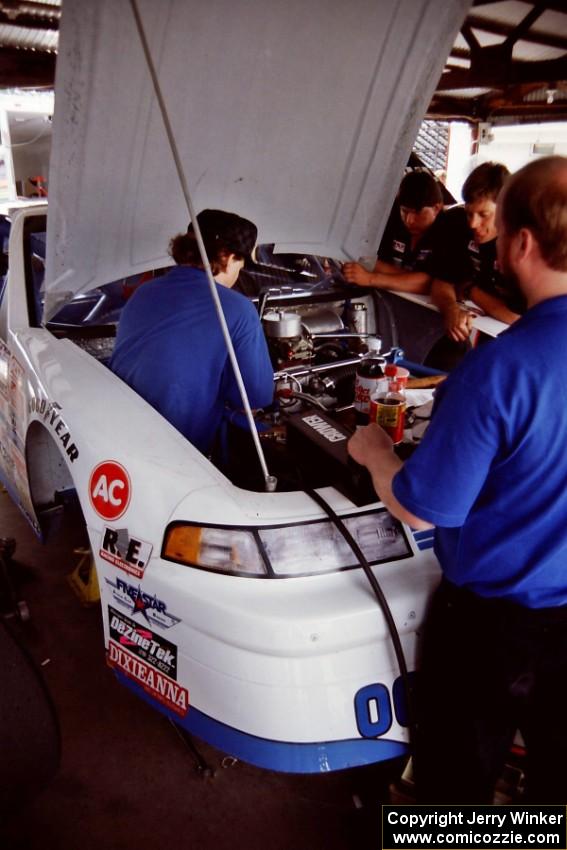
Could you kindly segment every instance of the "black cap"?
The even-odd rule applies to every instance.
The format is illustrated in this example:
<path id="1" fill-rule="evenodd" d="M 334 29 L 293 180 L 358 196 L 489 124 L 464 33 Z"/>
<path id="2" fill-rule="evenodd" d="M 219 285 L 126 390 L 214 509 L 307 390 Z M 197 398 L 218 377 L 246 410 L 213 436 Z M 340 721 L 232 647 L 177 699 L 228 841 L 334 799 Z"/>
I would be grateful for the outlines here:
<path id="1" fill-rule="evenodd" d="M 205 209 L 198 214 L 197 219 L 208 256 L 216 256 L 219 248 L 243 257 L 249 256 L 256 242 L 257 236 L 257 228 L 254 223 L 238 215 L 221 210 Z M 193 227 L 191 223 L 188 228 L 188 233 L 193 233 Z"/>
<path id="2" fill-rule="evenodd" d="M 443 197 L 440 184 L 431 173 L 421 171 L 411 171 L 403 179 L 400 185 L 398 199 L 400 205 L 414 210 L 421 210 L 424 206 L 428 207 L 443 203 Z"/>

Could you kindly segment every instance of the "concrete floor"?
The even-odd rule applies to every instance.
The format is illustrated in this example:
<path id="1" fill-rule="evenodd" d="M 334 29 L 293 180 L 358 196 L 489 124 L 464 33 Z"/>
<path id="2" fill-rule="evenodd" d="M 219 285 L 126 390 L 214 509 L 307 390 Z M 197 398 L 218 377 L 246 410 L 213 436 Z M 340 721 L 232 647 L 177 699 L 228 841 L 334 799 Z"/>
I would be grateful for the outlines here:
<path id="1" fill-rule="evenodd" d="M 294 776 L 274 773 L 239 762 L 229 767 L 222 766 L 225 754 L 197 741 L 201 753 L 214 770 L 213 778 L 203 780 L 187 747 L 167 720 L 118 684 L 105 662 L 99 606 L 83 608 L 64 578 L 77 563 L 71 549 L 81 540 L 78 526 L 67 523 L 47 546 L 42 546 L 3 490 L 0 494 L 0 537 L 16 537 L 21 593 L 30 607 L 31 621 L 16 628 L 35 660 L 39 663 L 58 711 L 62 737 L 62 761 L 56 777 L 41 795 L 0 824 L 0 849 L 7 850 L 137 850 L 147 845 L 155 849 L 190 848 L 222 850 L 239 846 L 280 850 L 379 848 L 380 801 L 386 801 L 389 781 L 399 773 L 404 764 L 391 764 L 320 776 Z M 362 808 L 355 806 L 354 796 L 363 803 Z"/>

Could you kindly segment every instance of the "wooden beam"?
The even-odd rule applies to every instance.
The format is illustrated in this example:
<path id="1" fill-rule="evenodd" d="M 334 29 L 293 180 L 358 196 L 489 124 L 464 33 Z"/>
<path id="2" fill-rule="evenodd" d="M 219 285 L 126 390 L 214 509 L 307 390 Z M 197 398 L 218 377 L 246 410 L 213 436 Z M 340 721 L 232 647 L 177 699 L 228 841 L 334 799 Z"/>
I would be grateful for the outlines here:
<path id="1" fill-rule="evenodd" d="M 54 87 L 56 57 L 54 53 L 35 51 L 22 50 L 2 47 L 0 51 L 0 87 Z"/>
<path id="2" fill-rule="evenodd" d="M 59 22 L 58 18 L 54 18 L 24 13 L 20 13 L 16 16 L 0 8 L 0 23 L 10 26 L 41 30 L 48 30 L 57 31 Z"/>
<path id="3" fill-rule="evenodd" d="M 436 91 L 446 91 L 455 89 L 474 88 L 500 88 L 505 86 L 539 82 L 543 84 L 560 79 L 567 79 L 567 57 L 558 59 L 535 62 L 505 61 L 500 61 L 500 55 L 492 47 L 481 49 L 480 60 L 470 69 L 454 69 L 441 75 Z"/>
<path id="4" fill-rule="evenodd" d="M 492 34 L 508 37 L 515 32 L 516 28 L 512 25 L 497 21 L 483 19 L 472 14 L 467 17 L 466 22 L 471 28 Z M 556 33 L 546 33 L 530 30 L 527 34 L 523 35 L 522 39 L 531 43 L 554 47 L 567 50 L 567 35 L 563 35 Z"/>
<path id="5" fill-rule="evenodd" d="M 513 30 L 507 37 L 507 42 L 512 45 L 521 39 L 526 37 L 529 32 L 532 25 L 541 15 L 544 11 L 544 8 L 542 4 L 538 4 L 532 8 L 532 9 Z"/>
<path id="6" fill-rule="evenodd" d="M 461 33 L 468 45 L 471 52 L 472 53 L 482 48 L 473 32 L 468 19 L 464 23 L 461 28 Z"/>
<path id="7" fill-rule="evenodd" d="M 38 2 L 34 2 L 34 0 L 0 0 L 0 7 L 6 10 L 12 15 L 16 15 L 20 13 L 37 15 L 41 17 L 49 17 L 59 20 L 61 13 L 61 5 L 55 5 Z"/>
<path id="8" fill-rule="evenodd" d="M 564 0 L 543 0 L 543 2 L 532 2 L 532 6 L 540 5 L 544 7 L 544 11 L 556 11 L 562 13 L 566 12 Z M 502 0 L 473 0 L 473 7 L 489 5 L 494 5 L 495 3 L 502 2 Z"/>
<path id="9" fill-rule="evenodd" d="M 567 120 L 567 102 L 561 101 L 550 104 L 542 102 L 527 102 L 509 99 L 505 95 L 499 96 L 487 95 L 477 98 L 433 97 L 425 117 L 437 120 L 446 120 L 450 119 L 467 120 L 472 122 L 489 121 L 499 117 L 516 117 L 524 123 L 530 119 L 534 121 L 562 121 Z"/>

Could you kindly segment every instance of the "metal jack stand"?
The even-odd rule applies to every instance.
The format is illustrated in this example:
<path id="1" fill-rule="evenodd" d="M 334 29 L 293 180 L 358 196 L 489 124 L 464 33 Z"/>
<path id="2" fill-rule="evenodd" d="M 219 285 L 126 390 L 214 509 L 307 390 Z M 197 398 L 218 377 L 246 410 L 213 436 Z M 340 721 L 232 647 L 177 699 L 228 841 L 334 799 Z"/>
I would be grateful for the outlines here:
<path id="1" fill-rule="evenodd" d="M 213 779 L 215 775 L 215 771 L 204 758 L 196 746 L 192 737 L 188 732 L 178 725 L 168 717 L 170 723 L 179 737 L 194 759 L 196 770 L 199 775 L 202 779 Z"/>
<path id="2" fill-rule="evenodd" d="M 98 603 L 100 600 L 100 593 L 94 561 L 91 550 L 88 546 L 87 548 L 77 548 L 72 551 L 80 557 L 77 565 L 74 569 L 67 577 L 67 581 L 80 600 L 82 604 L 86 606 Z"/>

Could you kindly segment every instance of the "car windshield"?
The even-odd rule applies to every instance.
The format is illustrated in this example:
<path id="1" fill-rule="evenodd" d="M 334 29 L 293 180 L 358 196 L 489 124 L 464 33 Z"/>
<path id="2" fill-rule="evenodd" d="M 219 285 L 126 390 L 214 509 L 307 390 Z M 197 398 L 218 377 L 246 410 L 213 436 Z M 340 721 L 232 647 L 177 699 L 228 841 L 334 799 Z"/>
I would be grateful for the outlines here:
<path id="1" fill-rule="evenodd" d="M 296 292 L 314 291 L 331 288 L 336 284 L 344 283 L 339 263 L 331 259 L 316 256 L 275 252 L 274 244 L 263 244 L 256 247 L 253 258 L 248 259 L 235 286 L 236 290 L 252 298 Z M 169 268 L 159 268 L 120 279 L 76 296 L 61 307 L 48 323 L 49 327 L 71 327 L 117 324 L 123 306 L 140 285 L 167 272 Z M 33 216 L 26 219 L 24 233 L 26 278 L 31 326 L 42 325 L 44 310 L 44 288 L 46 245 L 46 216 Z"/>
<path id="2" fill-rule="evenodd" d="M 59 309 L 49 322 L 49 326 L 84 326 L 116 323 L 127 299 L 144 279 L 144 275 L 135 275 L 127 278 L 111 282 L 104 286 L 76 295 Z M 28 308 L 31 326 L 40 326 L 43 320 L 45 296 L 44 289 L 46 246 L 46 216 L 32 216 L 27 218 L 24 224 L 24 255 L 28 301 Z"/>

